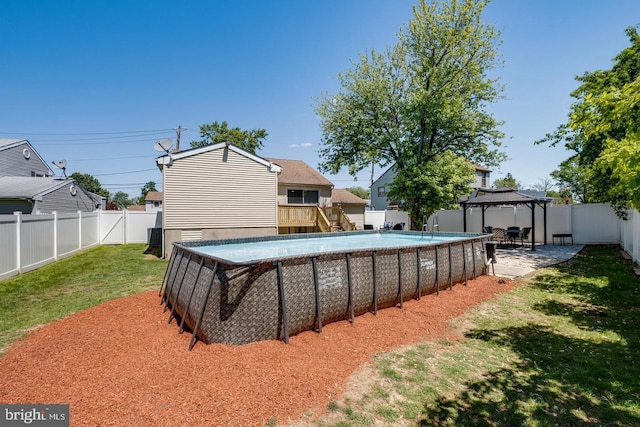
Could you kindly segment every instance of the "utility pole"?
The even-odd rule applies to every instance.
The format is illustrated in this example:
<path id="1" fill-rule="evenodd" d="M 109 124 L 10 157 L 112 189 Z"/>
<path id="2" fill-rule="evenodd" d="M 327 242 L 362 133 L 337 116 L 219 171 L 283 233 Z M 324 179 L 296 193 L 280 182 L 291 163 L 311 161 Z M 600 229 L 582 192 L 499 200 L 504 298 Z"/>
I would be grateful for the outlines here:
<path id="1" fill-rule="evenodd" d="M 176 151 L 178 152 L 180 151 L 180 147 L 181 129 L 182 131 L 181 125 L 179 125 L 176 130 L 177 138 Z"/>
<path id="2" fill-rule="evenodd" d="M 371 177 L 370 188 L 373 185 L 374 181 L 374 176 L 375 162 L 372 162 Z M 373 191 L 372 189 L 371 191 Z"/>

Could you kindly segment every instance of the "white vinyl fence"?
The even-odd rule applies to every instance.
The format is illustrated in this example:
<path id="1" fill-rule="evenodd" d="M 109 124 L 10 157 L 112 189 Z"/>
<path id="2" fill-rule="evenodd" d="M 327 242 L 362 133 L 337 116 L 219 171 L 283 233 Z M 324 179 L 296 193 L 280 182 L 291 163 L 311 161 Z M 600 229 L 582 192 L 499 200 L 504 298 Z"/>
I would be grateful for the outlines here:
<path id="1" fill-rule="evenodd" d="M 161 239 L 162 212 L 97 211 L 90 213 L 30 215 L 0 215 L 0 280 L 25 272 L 30 271 L 88 248 L 103 244 L 150 243 L 154 238 Z M 627 220 L 620 220 L 607 204 L 553 205 L 547 208 L 547 243 L 553 244 L 552 235 L 556 233 L 571 233 L 576 244 L 619 244 L 640 265 L 640 212 L 633 210 L 629 211 Z M 485 225 L 505 228 L 509 226 L 531 227 L 531 209 L 522 205 L 517 208 L 512 207 L 487 209 L 485 213 Z M 438 231 L 463 231 L 462 210 L 442 210 L 437 213 Z M 385 221 L 398 222 L 408 222 L 406 213 L 395 211 L 365 211 L 365 224 L 375 224 L 378 229 Z M 480 233 L 482 221 L 480 209 L 468 209 L 467 214 L 467 231 Z M 543 210 L 537 206 L 535 215 L 536 221 L 536 242 L 543 243 Z M 428 220 L 431 228 L 435 219 L 435 215 Z"/>
<path id="2" fill-rule="evenodd" d="M 162 226 L 162 212 L 97 211 L 89 213 L 84 212 L 57 214 L 22 215 L 20 212 L 13 215 L 0 215 L 0 280 L 22 273 L 33 270 L 86 249 L 103 244 L 149 243 L 154 233 Z"/>
<path id="3" fill-rule="evenodd" d="M 620 219 L 609 205 L 600 203 L 592 204 L 556 205 L 547 207 L 547 244 L 553 244 L 553 234 L 571 234 L 574 244 L 620 244 L 625 251 L 631 255 L 635 262 L 640 264 L 640 213 L 636 210 L 629 210 L 627 220 Z M 485 210 L 484 225 L 505 228 L 510 226 L 531 227 L 532 215 L 530 207 L 520 206 L 491 207 Z M 433 229 L 433 224 L 439 224 L 436 230 L 446 232 L 463 232 L 463 210 L 441 210 L 428 219 L 429 229 Z M 377 229 L 384 221 L 399 222 L 392 219 L 398 216 L 398 211 L 365 211 L 365 224 L 375 224 Z M 482 232 L 482 208 L 471 208 L 466 211 L 467 232 Z M 544 213 L 541 207 L 535 206 L 535 242 L 544 243 Z M 381 212 L 387 212 L 386 216 L 382 217 Z"/>

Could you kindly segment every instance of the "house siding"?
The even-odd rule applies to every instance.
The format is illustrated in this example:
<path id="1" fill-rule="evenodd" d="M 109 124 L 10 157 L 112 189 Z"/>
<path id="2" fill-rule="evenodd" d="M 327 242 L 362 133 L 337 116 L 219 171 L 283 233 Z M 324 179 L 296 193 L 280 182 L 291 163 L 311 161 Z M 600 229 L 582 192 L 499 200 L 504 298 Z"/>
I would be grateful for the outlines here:
<path id="1" fill-rule="evenodd" d="M 73 213 L 78 211 L 87 212 L 94 212 L 96 202 L 75 183 L 70 183 L 47 194 L 43 195 L 42 200 L 36 202 L 34 213 L 50 213 L 54 211 L 61 213 Z M 75 197 L 70 192 L 71 185 L 75 185 L 77 190 Z"/>
<path id="2" fill-rule="evenodd" d="M 373 184 L 371 188 L 371 207 L 375 210 L 384 210 L 389 206 L 389 202 L 386 196 L 379 196 L 379 189 L 383 187 L 385 188 L 387 193 L 389 190 L 389 186 L 393 180 L 395 176 L 395 172 L 393 167 L 391 167 L 380 176 Z"/>
<path id="3" fill-rule="evenodd" d="M 342 203 L 341 207 L 350 220 L 355 223 L 357 229 L 364 229 L 364 205 L 356 204 L 348 204 Z"/>
<path id="4" fill-rule="evenodd" d="M 15 146 L 0 150 L 0 176 L 23 176 L 27 177 L 34 176 L 32 173 L 41 176 L 51 176 L 51 170 L 41 159 L 34 149 L 29 144 L 25 143 Z M 32 155 L 27 159 L 23 156 L 23 151 L 26 147 Z"/>
<path id="5" fill-rule="evenodd" d="M 160 205 L 158 207 L 154 206 L 155 201 L 146 201 L 145 204 L 145 211 L 150 212 L 158 212 L 163 210 L 162 207 L 162 202 L 156 202 Z"/>
<path id="6" fill-rule="evenodd" d="M 172 166 L 164 167 L 164 202 L 163 206 L 165 230 L 184 230 L 230 228 L 261 228 L 266 227 L 277 228 L 276 192 L 277 174 L 270 172 L 267 167 L 228 149 L 219 149 L 175 160 Z"/>

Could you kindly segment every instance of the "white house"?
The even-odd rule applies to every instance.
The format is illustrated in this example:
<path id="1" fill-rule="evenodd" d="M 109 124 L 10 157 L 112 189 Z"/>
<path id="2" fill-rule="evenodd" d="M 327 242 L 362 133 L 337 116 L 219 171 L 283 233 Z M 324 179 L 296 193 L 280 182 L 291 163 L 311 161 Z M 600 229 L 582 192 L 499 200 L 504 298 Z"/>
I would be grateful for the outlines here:
<path id="1" fill-rule="evenodd" d="M 164 210 L 162 206 L 163 200 L 163 193 L 156 191 L 149 191 L 145 197 L 145 212 L 156 212 Z"/>

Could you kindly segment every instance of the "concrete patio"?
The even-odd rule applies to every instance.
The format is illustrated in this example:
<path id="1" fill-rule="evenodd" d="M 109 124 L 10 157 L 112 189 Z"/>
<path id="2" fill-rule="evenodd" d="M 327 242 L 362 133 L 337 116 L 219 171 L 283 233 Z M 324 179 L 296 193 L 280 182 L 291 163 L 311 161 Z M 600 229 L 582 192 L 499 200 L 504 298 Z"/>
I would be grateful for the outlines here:
<path id="1" fill-rule="evenodd" d="M 507 248 L 499 247 L 496 252 L 495 275 L 506 278 L 513 279 L 530 273 L 538 269 L 561 263 L 574 257 L 585 245 L 536 245 L 536 250 L 532 252 L 530 246 Z M 493 275 L 492 265 L 488 265 L 488 273 Z"/>

